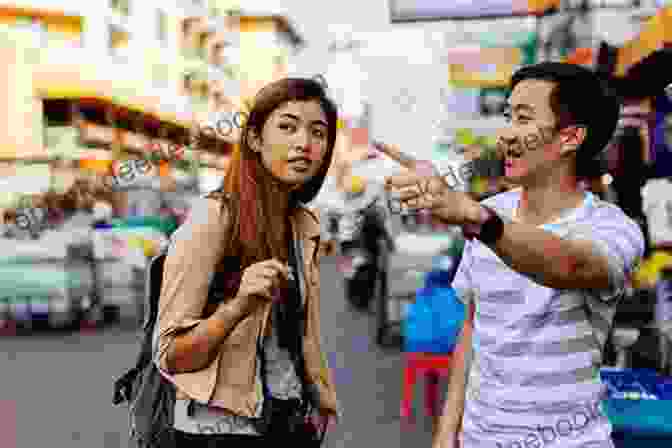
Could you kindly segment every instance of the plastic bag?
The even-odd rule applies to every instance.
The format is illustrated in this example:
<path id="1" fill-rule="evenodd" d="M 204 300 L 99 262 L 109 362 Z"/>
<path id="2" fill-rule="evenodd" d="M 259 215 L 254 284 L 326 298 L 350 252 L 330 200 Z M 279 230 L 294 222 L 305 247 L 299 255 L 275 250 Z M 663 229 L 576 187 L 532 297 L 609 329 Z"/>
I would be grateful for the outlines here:
<path id="1" fill-rule="evenodd" d="M 443 353 L 448 353 L 452 352 L 456 344 L 458 336 L 465 319 L 465 306 L 459 299 L 454 289 L 448 286 L 440 286 L 430 280 L 427 286 L 418 290 L 416 294 L 416 301 L 409 305 L 407 316 L 403 324 L 404 348 L 406 352 Z"/>

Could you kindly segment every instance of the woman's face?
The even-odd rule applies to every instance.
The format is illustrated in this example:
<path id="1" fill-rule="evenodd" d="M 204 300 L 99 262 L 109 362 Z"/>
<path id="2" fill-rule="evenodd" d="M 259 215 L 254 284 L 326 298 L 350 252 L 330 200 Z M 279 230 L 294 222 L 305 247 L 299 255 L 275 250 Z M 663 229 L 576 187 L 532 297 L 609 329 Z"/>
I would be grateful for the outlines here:
<path id="1" fill-rule="evenodd" d="M 305 184 L 318 173 L 322 164 L 327 151 L 327 135 L 328 131 L 326 115 L 318 101 L 295 101 L 289 102 L 277 108 L 271 113 L 263 127 L 261 139 L 252 133 L 250 135 L 250 146 L 255 152 L 260 153 L 262 162 L 265 168 L 279 181 L 294 188 L 298 188 Z"/>

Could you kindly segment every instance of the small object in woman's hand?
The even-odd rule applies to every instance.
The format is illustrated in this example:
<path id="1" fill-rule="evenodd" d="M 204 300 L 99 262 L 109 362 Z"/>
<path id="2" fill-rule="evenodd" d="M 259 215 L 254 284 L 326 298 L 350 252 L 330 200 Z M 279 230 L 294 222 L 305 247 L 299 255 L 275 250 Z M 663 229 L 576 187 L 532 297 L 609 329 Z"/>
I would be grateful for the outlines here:
<path id="1" fill-rule="evenodd" d="M 277 287 L 274 287 L 272 291 L 272 302 L 277 302 L 281 301 L 283 297 L 281 288 Z"/>

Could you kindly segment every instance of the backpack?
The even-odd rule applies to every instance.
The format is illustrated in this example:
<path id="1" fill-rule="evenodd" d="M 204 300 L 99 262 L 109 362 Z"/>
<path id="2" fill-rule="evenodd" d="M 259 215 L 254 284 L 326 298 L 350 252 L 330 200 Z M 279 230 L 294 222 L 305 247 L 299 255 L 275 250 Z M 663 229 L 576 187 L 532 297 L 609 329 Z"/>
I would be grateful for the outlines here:
<path id="1" fill-rule="evenodd" d="M 127 403 L 129 408 L 130 437 L 138 448 L 155 448 L 173 446 L 173 415 L 176 398 L 176 390 L 172 383 L 165 379 L 154 362 L 153 336 L 158 316 L 158 310 L 165 263 L 168 247 L 166 247 L 148 263 L 145 293 L 145 316 L 141 333 L 141 347 L 134 367 L 129 370 L 114 382 L 113 405 Z M 216 270 L 211 282 L 205 309 L 212 305 L 217 305 L 227 296 L 221 292 L 230 288 L 237 289 L 235 282 L 239 284 L 241 276 L 238 271 L 240 265 L 238 257 L 230 257 L 226 264 L 230 266 L 238 260 L 235 270 L 227 271 Z"/>

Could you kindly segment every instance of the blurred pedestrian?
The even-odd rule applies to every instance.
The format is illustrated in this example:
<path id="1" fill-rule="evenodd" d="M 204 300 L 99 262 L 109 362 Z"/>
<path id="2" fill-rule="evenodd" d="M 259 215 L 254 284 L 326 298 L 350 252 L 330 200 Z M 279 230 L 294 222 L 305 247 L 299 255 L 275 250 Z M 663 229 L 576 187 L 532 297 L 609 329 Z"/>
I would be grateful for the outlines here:
<path id="1" fill-rule="evenodd" d="M 156 363 L 177 388 L 174 425 L 178 447 L 316 445 L 318 432 L 304 423 L 314 417 L 324 430 L 329 419 L 337 416 L 338 410 L 333 381 L 320 341 L 318 242 L 320 230 L 317 216 L 303 205 L 313 200 L 323 183 L 332 158 L 337 126 L 337 110 L 318 83 L 312 80 L 291 78 L 275 82 L 260 91 L 245 125 L 223 186 L 195 204 L 187 221 L 176 231 L 166 259 L 156 333 Z M 226 300 L 203 317 L 210 280 L 216 269 L 238 274 L 239 282 L 225 291 Z"/>
<path id="2" fill-rule="evenodd" d="M 612 447 L 610 421 L 600 408 L 605 389 L 598 374 L 616 307 L 625 294 L 627 281 L 645 249 L 641 228 L 619 208 L 580 188 L 579 181 L 589 175 L 589 162 L 606 147 L 614 132 L 621 108 L 618 101 L 591 70 L 571 64 L 546 62 L 521 68 L 512 77 L 510 125 L 501 131 L 499 145 L 505 157 L 505 176 L 521 187 L 478 202 L 461 192 L 451 191 L 440 176 L 401 175 L 388 179 L 388 186 L 406 208 L 429 210 L 436 219 L 462 227 L 467 240 L 453 286 L 464 299 L 472 298 L 476 304 L 473 338 L 463 335 L 458 345 L 474 363 L 454 362 L 441 427 L 433 443 L 436 448 L 489 446 L 510 447 L 527 445 L 530 440 L 567 448 L 591 446 Z"/>

